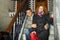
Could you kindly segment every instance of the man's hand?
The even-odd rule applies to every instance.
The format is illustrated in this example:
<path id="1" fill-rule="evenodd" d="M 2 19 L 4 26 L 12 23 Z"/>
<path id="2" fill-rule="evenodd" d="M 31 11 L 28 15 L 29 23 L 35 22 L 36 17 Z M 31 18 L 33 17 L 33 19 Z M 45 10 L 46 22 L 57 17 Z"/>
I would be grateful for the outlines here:
<path id="1" fill-rule="evenodd" d="M 47 24 L 44 26 L 45 30 L 49 29 L 48 28 L 48 24 Z"/>
<path id="2" fill-rule="evenodd" d="M 30 33 L 35 33 L 36 35 L 36 32 L 34 31 Z"/>
<path id="3" fill-rule="evenodd" d="M 32 28 L 36 28 L 38 26 L 36 24 L 32 24 L 31 26 Z"/>

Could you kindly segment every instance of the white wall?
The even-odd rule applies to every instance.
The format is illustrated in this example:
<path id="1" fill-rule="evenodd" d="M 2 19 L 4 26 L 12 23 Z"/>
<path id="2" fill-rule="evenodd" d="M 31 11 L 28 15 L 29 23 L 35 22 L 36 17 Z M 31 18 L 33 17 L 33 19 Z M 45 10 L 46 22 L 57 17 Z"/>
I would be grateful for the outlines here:
<path id="1" fill-rule="evenodd" d="M 54 0 L 54 4 L 53 5 L 54 5 L 54 17 L 56 18 L 54 19 L 54 24 L 55 24 L 58 30 L 57 31 L 58 31 L 58 35 L 55 36 L 58 36 L 59 39 L 60 40 L 60 0 Z M 56 30 L 55 30 L 56 31 Z M 57 32 L 56 32 L 57 33 Z M 58 39 L 57 40 L 58 40 Z"/>
<path id="2" fill-rule="evenodd" d="M 0 0 L 0 31 L 5 31 L 6 28 L 7 28 L 8 25 L 10 22 L 11 21 L 11 18 L 9 17 L 9 11 L 8 11 L 8 8 L 11 8 L 13 6 L 11 5 L 12 3 L 10 0 Z M 11 7 L 10 6 L 11 6 Z"/>

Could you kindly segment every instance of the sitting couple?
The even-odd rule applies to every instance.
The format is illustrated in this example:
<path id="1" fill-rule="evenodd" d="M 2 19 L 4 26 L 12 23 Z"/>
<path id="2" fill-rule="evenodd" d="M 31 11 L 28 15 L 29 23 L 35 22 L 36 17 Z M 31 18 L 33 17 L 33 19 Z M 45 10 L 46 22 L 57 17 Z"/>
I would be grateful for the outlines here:
<path id="1" fill-rule="evenodd" d="M 49 29 L 48 31 L 49 27 L 48 25 L 50 21 L 51 20 L 48 20 L 44 11 L 42 10 L 44 10 L 43 7 L 44 6 L 39 6 L 38 13 L 37 14 L 33 14 L 31 9 L 27 9 L 26 11 L 27 19 L 25 24 L 25 28 L 24 31 L 26 35 L 26 40 L 48 40 L 49 34 Z M 33 39 L 34 35 L 33 35 L 34 33 L 36 37 L 34 38 L 36 39 Z"/>

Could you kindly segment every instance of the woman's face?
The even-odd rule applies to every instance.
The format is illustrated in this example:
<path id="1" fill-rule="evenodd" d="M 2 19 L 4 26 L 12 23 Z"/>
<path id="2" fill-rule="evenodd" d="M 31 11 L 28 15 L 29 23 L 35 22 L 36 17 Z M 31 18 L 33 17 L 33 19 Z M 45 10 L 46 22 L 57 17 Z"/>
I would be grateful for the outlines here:
<path id="1" fill-rule="evenodd" d="M 38 12 L 44 11 L 43 10 L 43 6 L 40 6 Z"/>

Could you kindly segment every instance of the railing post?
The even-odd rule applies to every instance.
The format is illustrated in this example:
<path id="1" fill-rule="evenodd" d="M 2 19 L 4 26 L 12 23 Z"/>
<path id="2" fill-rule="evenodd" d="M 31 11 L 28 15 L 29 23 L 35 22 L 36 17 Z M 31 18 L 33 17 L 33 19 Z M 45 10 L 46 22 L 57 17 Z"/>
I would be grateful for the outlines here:
<path id="1" fill-rule="evenodd" d="M 20 23 L 20 12 L 19 14 L 19 25 Z"/>
<path id="2" fill-rule="evenodd" d="M 15 1 L 15 14 L 17 11 L 17 1 Z"/>
<path id="3" fill-rule="evenodd" d="M 19 21 L 18 22 L 19 18 L 18 17 L 16 22 L 17 22 L 18 25 Z"/>
<path id="4" fill-rule="evenodd" d="M 14 40 L 15 36 L 15 23 L 14 21 L 13 30 L 13 40 Z"/>
<path id="5" fill-rule="evenodd" d="M 33 12 L 35 12 L 35 0 L 30 0 L 30 7 Z"/>

